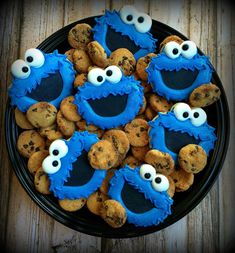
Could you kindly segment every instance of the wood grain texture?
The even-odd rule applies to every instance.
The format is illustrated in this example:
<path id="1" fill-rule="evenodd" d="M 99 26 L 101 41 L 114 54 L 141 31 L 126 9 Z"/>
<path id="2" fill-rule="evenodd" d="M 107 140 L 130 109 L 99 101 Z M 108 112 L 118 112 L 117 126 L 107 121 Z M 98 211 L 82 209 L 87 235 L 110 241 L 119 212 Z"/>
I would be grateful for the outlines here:
<path id="1" fill-rule="evenodd" d="M 74 0 L 44 1 L 28 0 L 24 1 L 9 1 L 1 5 L 0 12 L 0 34 L 2 39 L 0 51 L 0 122 L 1 126 L 0 139 L 0 162 L 1 166 L 0 175 L 0 244 L 4 247 L 6 252 L 130 252 L 228 252 L 234 250 L 235 232 L 234 224 L 235 192 L 234 182 L 235 172 L 233 167 L 235 163 L 235 130 L 235 117 L 234 113 L 235 99 L 234 81 L 235 65 L 235 10 L 228 1 L 214 1 L 210 0 L 202 1 L 190 0 L 173 1 L 169 0 L 143 1 L 120 1 L 108 0 L 96 1 L 88 0 L 78 1 Z M 134 4 L 139 10 L 149 13 L 153 18 L 169 25 L 186 35 L 198 45 L 205 53 L 209 55 L 222 81 L 230 107 L 231 127 L 230 145 L 223 169 L 218 179 L 210 191 L 200 204 L 184 218 L 164 230 L 145 236 L 128 239 L 107 239 L 90 236 L 72 230 L 57 222 L 41 210 L 30 198 L 23 189 L 15 175 L 8 160 L 4 139 L 4 115 L 7 96 L 7 88 L 10 83 L 10 66 L 15 59 L 23 57 L 24 51 L 28 48 L 36 46 L 55 31 L 68 24 L 83 18 L 104 13 L 105 9 L 119 9 L 123 4 Z"/>

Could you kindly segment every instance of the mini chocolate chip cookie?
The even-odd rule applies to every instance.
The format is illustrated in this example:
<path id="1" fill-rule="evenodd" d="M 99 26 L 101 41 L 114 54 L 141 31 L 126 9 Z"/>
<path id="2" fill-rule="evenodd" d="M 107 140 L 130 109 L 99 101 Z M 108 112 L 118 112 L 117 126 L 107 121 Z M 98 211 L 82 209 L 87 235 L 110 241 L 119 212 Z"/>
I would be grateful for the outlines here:
<path id="1" fill-rule="evenodd" d="M 118 158 L 118 154 L 115 148 L 111 142 L 106 140 L 101 140 L 93 145 L 88 153 L 88 159 L 90 163 L 91 166 L 96 169 L 103 169 L 107 170 L 113 167 L 117 162 Z"/>
<path id="2" fill-rule="evenodd" d="M 189 173 L 194 173 L 194 174 L 198 173 L 204 169 L 207 163 L 207 155 L 203 148 L 201 146 L 193 144 L 189 144 L 179 150 L 178 160 L 180 167 Z"/>
<path id="3" fill-rule="evenodd" d="M 172 103 L 168 101 L 164 98 L 156 94 L 151 94 L 149 100 L 150 105 L 152 109 L 156 112 L 168 112 L 171 108 L 173 105 Z"/>
<path id="4" fill-rule="evenodd" d="M 32 125 L 37 128 L 43 127 L 47 127 L 53 124 L 56 120 L 57 110 L 55 106 L 49 103 L 45 102 L 38 102 L 29 107 L 26 114 L 27 118 Z"/>
<path id="5" fill-rule="evenodd" d="M 108 62 L 107 55 L 103 47 L 96 41 L 91 41 L 87 46 L 87 51 L 90 57 L 90 58 L 95 65 L 99 67 L 104 68 L 108 65 Z"/>
<path id="6" fill-rule="evenodd" d="M 78 73 L 87 73 L 90 66 L 92 66 L 92 63 L 88 55 L 85 50 L 80 49 L 76 49 L 73 54 L 73 58 L 74 68 L 76 69 Z"/>
<path id="7" fill-rule="evenodd" d="M 146 56 L 139 58 L 136 64 L 136 71 L 139 77 L 142 81 L 147 81 L 148 77 L 147 72 L 145 70 L 148 66 L 149 62 L 150 64 L 151 58 L 156 56 L 156 54 L 152 53 L 147 54 Z"/>
<path id="8" fill-rule="evenodd" d="M 43 137 L 47 137 L 49 131 L 53 130 L 57 130 L 57 124 L 56 123 L 52 125 L 47 127 L 43 127 L 38 129 L 39 134 Z"/>
<path id="9" fill-rule="evenodd" d="M 133 120 L 125 126 L 124 130 L 126 133 L 131 145 L 137 147 L 142 147 L 148 145 L 149 141 L 148 131 L 149 127 L 148 122 L 142 119 L 135 119 Z"/>
<path id="10" fill-rule="evenodd" d="M 157 113 L 153 110 L 151 106 L 147 106 L 146 110 L 145 111 L 145 115 L 146 119 L 150 121 L 154 119 L 157 115 Z"/>
<path id="11" fill-rule="evenodd" d="M 107 200 L 103 202 L 103 206 L 101 210 L 101 216 L 104 220 L 106 222 L 112 227 L 114 228 L 118 228 L 124 225 L 126 221 L 127 217 L 126 212 L 124 208 L 118 201 L 114 200 Z"/>
<path id="12" fill-rule="evenodd" d="M 95 191 L 97 192 L 92 193 L 88 198 L 86 203 L 88 210 L 94 214 L 99 215 L 101 214 L 101 210 L 103 205 L 103 202 L 109 199 L 109 197 L 108 196 L 104 194 L 99 191 Z"/>
<path id="13" fill-rule="evenodd" d="M 76 121 L 76 125 L 79 131 L 88 131 L 88 132 L 97 134 L 98 137 L 101 138 L 104 132 L 105 131 L 92 124 L 87 124 L 85 120 L 82 119 L 80 120 L 77 122 Z"/>
<path id="14" fill-rule="evenodd" d="M 87 74 L 85 73 L 80 73 L 82 74 L 78 74 L 75 79 L 74 82 L 74 88 L 81 87 L 87 80 Z"/>
<path id="15" fill-rule="evenodd" d="M 28 170 L 29 170 L 31 174 L 35 175 L 36 172 L 42 165 L 43 160 L 47 157 L 49 153 L 48 150 L 41 150 L 39 151 L 38 151 L 34 153 L 30 156 L 27 164 Z"/>
<path id="16" fill-rule="evenodd" d="M 50 194 L 49 187 L 50 187 L 50 183 L 49 179 L 47 175 L 42 169 L 41 166 L 36 172 L 34 178 L 34 184 L 37 191 L 41 193 L 46 195 Z"/>
<path id="17" fill-rule="evenodd" d="M 74 48 L 72 49 L 70 49 L 65 52 L 65 56 L 66 55 L 68 60 L 73 63 L 73 54 L 75 50 Z"/>
<path id="18" fill-rule="evenodd" d="M 121 166 L 123 167 L 127 165 L 132 168 L 134 169 L 135 168 L 141 165 L 141 161 L 138 160 L 138 159 L 131 155 L 128 155 L 123 161 Z"/>
<path id="19" fill-rule="evenodd" d="M 73 134 L 75 130 L 75 123 L 71 121 L 68 121 L 63 115 L 61 111 L 60 110 L 57 114 L 57 121 L 58 127 L 61 133 L 66 137 L 71 137 Z"/>
<path id="20" fill-rule="evenodd" d="M 58 139 L 62 139 L 63 138 L 63 134 L 59 131 L 55 130 L 49 130 L 47 133 L 47 138 L 49 141 L 53 141 Z"/>
<path id="21" fill-rule="evenodd" d="M 145 145 L 147 146 L 140 147 L 136 147 L 132 146 L 131 149 L 133 156 L 137 159 L 142 162 L 144 161 L 146 155 L 150 148 L 149 149 L 149 145 Z"/>
<path id="22" fill-rule="evenodd" d="M 85 198 L 81 198 L 79 199 L 73 199 L 75 200 L 68 199 L 58 200 L 58 202 L 61 208 L 69 212 L 74 212 L 79 210 L 86 204 L 86 200 Z"/>
<path id="23" fill-rule="evenodd" d="M 33 130 L 26 130 L 19 135 L 17 142 L 17 148 L 20 154 L 25 157 L 28 158 L 34 153 L 38 151 L 46 149 L 45 148 L 45 142 L 44 138 L 40 136 L 40 135 L 37 131 Z"/>
<path id="24" fill-rule="evenodd" d="M 173 41 L 178 42 L 176 43 L 181 44 L 185 41 L 179 37 L 175 35 L 171 35 L 169 36 L 168 36 L 161 42 L 160 47 L 160 51 L 161 53 L 163 48 L 168 42 Z"/>
<path id="25" fill-rule="evenodd" d="M 154 149 L 151 149 L 153 150 L 148 151 L 145 157 L 145 162 L 152 165 L 156 170 L 157 172 L 167 174 L 165 175 L 169 175 L 174 171 L 175 163 L 174 165 L 174 161 L 172 158 L 168 153 L 162 152 L 158 150 Z"/>
<path id="26" fill-rule="evenodd" d="M 33 129 L 34 127 L 28 120 L 25 114 L 22 112 L 16 107 L 15 110 L 15 119 L 17 126 L 18 126 L 23 129 L 28 130 Z"/>
<path id="27" fill-rule="evenodd" d="M 196 107 L 205 107 L 210 105 L 217 101 L 220 98 L 221 92 L 218 86 L 215 85 L 211 83 L 210 84 L 206 84 L 202 85 L 195 89 L 194 89 L 189 98 L 189 102 L 191 106 Z"/>
<path id="28" fill-rule="evenodd" d="M 124 75 L 128 76 L 133 74 L 135 70 L 136 61 L 133 55 L 128 49 L 124 48 L 119 48 L 111 53 L 109 60 L 109 65 L 115 65 L 120 67 L 123 71 Z"/>
<path id="29" fill-rule="evenodd" d="M 143 114 L 145 111 L 147 104 L 146 98 L 143 96 L 143 102 L 144 100 L 143 104 L 138 113 L 138 115 Z"/>
<path id="30" fill-rule="evenodd" d="M 72 28 L 69 32 L 68 37 L 68 41 L 71 47 L 78 49 L 86 49 L 87 44 L 92 40 L 92 28 L 89 24 L 83 23 L 79 24 L 78 24 Z"/>
<path id="31" fill-rule="evenodd" d="M 106 176 L 101 185 L 99 189 L 101 193 L 102 192 L 104 194 L 108 195 L 109 186 L 109 182 L 113 176 L 116 170 L 117 169 L 111 168 L 113 169 L 109 169 L 107 172 Z"/>
<path id="32" fill-rule="evenodd" d="M 77 107 L 74 103 L 73 105 L 74 98 L 75 100 L 74 96 L 70 96 L 63 99 L 60 105 L 60 110 L 65 118 L 70 121 L 74 121 L 75 122 L 80 120 L 81 118 L 81 117 L 78 113 Z"/>

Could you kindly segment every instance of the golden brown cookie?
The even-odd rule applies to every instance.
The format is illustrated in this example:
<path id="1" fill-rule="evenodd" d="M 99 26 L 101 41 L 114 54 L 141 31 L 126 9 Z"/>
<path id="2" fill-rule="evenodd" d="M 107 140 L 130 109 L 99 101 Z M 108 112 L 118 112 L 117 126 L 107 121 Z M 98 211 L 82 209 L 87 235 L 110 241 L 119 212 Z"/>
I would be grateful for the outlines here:
<path id="1" fill-rule="evenodd" d="M 53 124 L 56 120 L 56 118 L 57 110 L 55 106 L 49 103 L 45 102 L 38 102 L 29 107 L 26 114 L 27 118 L 32 125 L 37 128 L 43 127 L 47 127 Z"/>
<path id="2" fill-rule="evenodd" d="M 185 41 L 179 37 L 175 35 L 171 35 L 169 36 L 168 36 L 161 42 L 160 47 L 160 52 L 161 52 L 163 48 L 168 42 L 173 41 L 178 42 L 176 43 L 181 44 Z"/>
<path id="3" fill-rule="evenodd" d="M 99 188 L 100 192 L 102 192 L 104 194 L 108 195 L 109 186 L 109 182 L 113 176 L 116 170 L 117 169 L 111 168 L 113 169 L 109 169 L 107 172 L 106 176 L 101 185 Z"/>
<path id="4" fill-rule="evenodd" d="M 106 222 L 112 227 L 114 228 L 118 228 L 124 225 L 126 221 L 127 217 L 125 209 L 123 207 L 118 201 L 114 200 L 107 200 L 103 202 L 103 206 L 101 210 L 101 216 L 104 220 Z"/>
<path id="5" fill-rule="evenodd" d="M 55 130 L 49 130 L 47 133 L 47 138 L 49 141 L 53 141 L 58 139 L 62 139 L 63 138 L 63 134 L 59 131 Z"/>
<path id="6" fill-rule="evenodd" d="M 58 127 L 61 133 L 66 137 L 71 137 L 73 134 L 75 130 L 75 123 L 71 121 L 68 121 L 63 115 L 61 111 L 58 111 L 57 116 L 57 121 Z"/>
<path id="7" fill-rule="evenodd" d="M 157 113 L 153 110 L 151 106 L 147 106 L 146 110 L 145 111 L 145 115 L 146 119 L 150 121 L 157 116 Z"/>
<path id="8" fill-rule="evenodd" d="M 73 59 L 74 67 L 77 71 L 79 73 L 87 73 L 90 66 L 92 66 L 92 63 L 88 55 L 85 50 L 80 49 L 76 49 L 73 54 Z"/>
<path id="9" fill-rule="evenodd" d="M 123 166 L 127 165 L 132 168 L 135 168 L 141 165 L 141 163 L 138 159 L 131 155 L 128 155 L 123 161 L 121 167 L 125 167 Z"/>
<path id="10" fill-rule="evenodd" d="M 133 55 L 128 49 L 124 48 L 119 48 L 111 53 L 109 60 L 109 65 L 115 65 L 120 67 L 123 71 L 124 75 L 128 76 L 134 73 L 135 69 L 136 61 Z"/>
<path id="11" fill-rule="evenodd" d="M 76 125 L 79 131 L 88 131 L 88 132 L 97 134 L 98 137 L 101 138 L 104 132 L 105 131 L 92 124 L 88 125 L 85 120 L 81 119 L 80 121 L 76 122 Z"/>
<path id="12" fill-rule="evenodd" d="M 34 130 L 26 130 L 19 135 L 17 142 L 17 148 L 20 154 L 25 157 L 29 158 L 32 154 L 38 151 L 46 149 L 45 148 L 45 141 L 43 137 L 41 137 L 39 133 Z"/>
<path id="13" fill-rule="evenodd" d="M 138 115 L 143 114 L 146 108 L 147 104 L 146 98 L 143 96 L 143 100 L 144 100 L 143 104 L 138 113 Z"/>
<path id="14" fill-rule="evenodd" d="M 144 89 L 144 94 L 145 94 L 152 91 L 152 89 L 151 85 L 146 82 L 142 81 L 141 80 L 141 85 Z"/>
<path id="15" fill-rule="evenodd" d="M 49 153 L 48 150 L 42 150 L 38 151 L 32 154 L 29 158 L 27 165 L 29 171 L 30 171 L 34 176 L 36 172 L 42 165 L 43 160 L 47 157 Z"/>
<path id="16" fill-rule="evenodd" d="M 104 194 L 99 191 L 97 191 L 93 193 L 88 197 L 86 204 L 89 211 L 93 213 L 93 214 L 100 215 L 102 206 L 103 206 L 103 202 L 109 198 L 108 196 Z"/>
<path id="17" fill-rule="evenodd" d="M 148 145 L 149 141 L 148 131 L 149 127 L 148 122 L 142 119 L 135 119 L 126 125 L 124 129 L 126 133 L 131 145 L 137 147 L 142 147 Z"/>
<path id="18" fill-rule="evenodd" d="M 108 62 L 107 55 L 103 47 L 96 41 L 91 41 L 87 46 L 87 51 L 90 57 L 90 58 L 95 65 L 99 67 L 104 68 L 108 65 Z"/>
<path id="19" fill-rule="evenodd" d="M 88 153 L 88 159 L 90 163 L 91 166 L 96 169 L 103 169 L 107 170 L 113 167 L 117 162 L 118 158 L 118 154 L 113 144 L 106 140 L 101 140 L 93 145 Z"/>
<path id="20" fill-rule="evenodd" d="M 73 199 L 75 200 L 68 199 L 58 200 L 58 202 L 61 208 L 65 210 L 70 212 L 74 212 L 79 210 L 86 204 L 86 200 L 85 198 L 82 198 L 78 199 Z"/>
<path id="21" fill-rule="evenodd" d="M 82 24 L 78 24 L 72 28 L 69 32 L 68 37 L 68 41 L 71 47 L 79 49 L 86 49 L 87 44 L 92 40 L 92 29 L 90 25 L 85 23 L 80 23 Z"/>
<path id="22" fill-rule="evenodd" d="M 68 60 L 73 63 L 73 54 L 75 49 L 74 48 L 69 50 L 68 49 L 65 53 L 65 55 L 66 55 Z"/>
<path id="23" fill-rule="evenodd" d="M 215 85 L 211 83 L 210 84 L 206 84 L 202 85 L 195 89 L 194 89 L 189 98 L 189 102 L 191 106 L 196 107 L 205 107 L 212 104 L 217 101 L 220 97 L 221 93 L 220 89 Z"/>
<path id="24" fill-rule="evenodd" d="M 175 185 L 174 181 L 171 176 L 172 175 L 168 175 L 164 173 L 161 173 L 166 176 L 169 182 L 169 187 L 167 191 L 168 195 L 172 198 L 174 196 L 175 192 Z"/>
<path id="25" fill-rule="evenodd" d="M 38 129 L 39 134 L 43 137 L 47 137 L 48 132 L 52 130 L 56 130 L 57 128 L 57 124 L 53 124 L 53 125 L 47 127 L 43 127 Z"/>
<path id="26" fill-rule="evenodd" d="M 65 98 L 64 98 L 61 103 L 60 106 L 60 110 L 65 118 L 70 121 L 74 121 L 75 122 L 80 120 L 81 118 L 81 117 L 78 113 L 77 106 L 72 102 L 75 100 L 74 96 L 69 96 Z"/>
<path id="27" fill-rule="evenodd" d="M 46 195 L 50 194 L 49 187 L 50 187 L 50 183 L 49 179 L 47 175 L 42 169 L 43 168 L 39 168 L 36 172 L 34 178 L 34 184 L 37 191 L 41 193 Z"/>
<path id="28" fill-rule="evenodd" d="M 166 112 L 170 111 L 170 110 L 173 105 L 172 103 L 168 101 L 164 98 L 156 94 L 151 94 L 149 98 L 149 102 L 152 109 L 156 112 Z"/>
<path id="29" fill-rule="evenodd" d="M 198 173 L 204 169 L 207 163 L 207 155 L 203 148 L 201 146 L 193 144 L 189 144 L 180 149 L 178 157 L 179 166 L 187 172 L 190 173 L 194 173 L 194 174 Z"/>
<path id="30" fill-rule="evenodd" d="M 133 156 L 137 159 L 142 162 L 144 161 L 146 155 L 150 148 L 149 149 L 149 145 L 145 145 L 147 146 L 140 147 L 136 147 L 132 146 L 131 149 Z"/>
<path id="31" fill-rule="evenodd" d="M 87 80 L 87 74 L 85 73 L 80 73 L 82 74 L 78 74 L 75 79 L 74 82 L 74 88 L 81 87 Z"/>
<path id="32" fill-rule="evenodd" d="M 175 167 L 174 161 L 171 156 L 167 153 L 165 153 L 155 149 L 151 149 L 153 150 L 148 151 L 145 157 L 145 162 L 151 165 L 155 168 L 157 172 L 167 174 L 165 175 L 170 175 L 174 170 L 174 165 Z"/>
<path id="33" fill-rule="evenodd" d="M 15 119 L 17 126 L 18 126 L 23 129 L 28 130 L 33 129 L 34 127 L 28 120 L 25 114 L 22 112 L 16 107 L 15 110 Z"/>
<path id="34" fill-rule="evenodd" d="M 194 180 L 194 175 L 193 173 L 189 173 L 184 170 L 180 168 L 176 170 L 170 175 L 173 180 L 175 184 L 175 190 L 176 192 L 180 192 L 188 190 L 191 185 L 193 184 Z"/>
<path id="35" fill-rule="evenodd" d="M 136 71 L 138 74 L 139 78 L 143 81 L 147 81 L 148 77 L 147 72 L 145 71 L 148 66 L 149 62 L 150 64 L 151 58 L 156 56 L 156 54 L 152 53 L 150 53 L 145 56 L 140 58 L 139 58 L 136 64 Z"/>

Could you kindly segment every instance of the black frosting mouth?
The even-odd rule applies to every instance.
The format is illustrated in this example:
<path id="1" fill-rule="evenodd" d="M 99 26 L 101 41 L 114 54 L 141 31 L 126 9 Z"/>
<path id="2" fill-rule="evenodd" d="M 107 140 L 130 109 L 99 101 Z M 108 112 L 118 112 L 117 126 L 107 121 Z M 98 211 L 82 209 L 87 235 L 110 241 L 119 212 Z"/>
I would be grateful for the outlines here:
<path id="1" fill-rule="evenodd" d="M 125 183 L 122 190 L 121 195 L 123 202 L 127 208 L 131 211 L 135 213 L 144 213 L 151 210 L 155 207 L 151 201 L 145 198 L 144 194 L 140 192 L 132 186 L 126 182 Z"/>
<path id="2" fill-rule="evenodd" d="M 106 36 L 106 44 L 107 46 L 110 50 L 112 52 L 119 48 L 127 48 L 133 54 L 140 50 L 140 47 L 136 45 L 134 41 L 129 38 L 129 36 L 125 35 L 120 34 L 122 33 L 117 32 L 108 25 Z"/>
<path id="3" fill-rule="evenodd" d="M 178 90 L 182 90 L 187 88 L 191 86 L 193 84 L 197 77 L 199 73 L 199 70 L 195 69 L 194 71 L 182 69 L 178 71 L 174 70 L 175 71 L 161 70 L 161 74 L 164 84 L 168 87 L 172 89 Z"/>
<path id="4" fill-rule="evenodd" d="M 125 109 L 127 104 L 128 98 L 128 94 L 120 95 L 113 95 L 111 94 L 106 97 L 98 99 L 92 100 L 94 99 L 89 99 L 88 102 L 94 112 L 98 115 L 104 117 L 111 117 L 116 116 L 122 113 Z"/>
<path id="5" fill-rule="evenodd" d="M 33 90 L 29 93 L 29 91 L 26 95 L 26 96 L 33 99 L 37 101 L 42 101 L 49 102 L 54 100 L 59 97 L 63 89 L 63 80 L 59 72 L 57 72 L 53 74 L 49 74 L 49 76 L 45 78 L 42 78 L 41 83 Z"/>
<path id="6" fill-rule="evenodd" d="M 200 141 L 195 138 L 187 133 L 183 133 L 174 131 L 171 131 L 165 128 L 165 141 L 166 147 L 170 150 L 175 153 L 179 153 L 180 149 L 185 146 L 189 144 L 199 144 Z"/>
<path id="7" fill-rule="evenodd" d="M 73 164 L 72 163 L 73 168 L 70 172 L 70 176 L 67 178 L 67 182 L 64 183 L 64 186 L 80 186 L 84 185 L 90 181 L 95 171 L 90 165 L 87 157 L 87 153 L 84 149 L 81 154 Z"/>

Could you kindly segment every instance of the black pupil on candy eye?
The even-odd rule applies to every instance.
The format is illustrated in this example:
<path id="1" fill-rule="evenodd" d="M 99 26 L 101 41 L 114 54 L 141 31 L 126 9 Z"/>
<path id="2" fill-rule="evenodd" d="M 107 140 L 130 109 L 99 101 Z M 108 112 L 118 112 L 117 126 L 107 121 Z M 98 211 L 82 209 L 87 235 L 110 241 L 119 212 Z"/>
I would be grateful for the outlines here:
<path id="1" fill-rule="evenodd" d="M 189 47 L 186 43 L 185 45 L 183 45 L 182 49 L 185 51 L 189 49 Z"/>
<path id="2" fill-rule="evenodd" d="M 53 161 L 52 164 L 54 167 L 58 166 L 58 161 Z"/>
<path id="3" fill-rule="evenodd" d="M 127 17 L 127 21 L 132 21 L 133 17 L 132 15 L 128 15 Z"/>
<path id="4" fill-rule="evenodd" d="M 110 70 L 109 69 L 106 73 L 107 76 L 111 76 L 113 72 Z"/>
<path id="5" fill-rule="evenodd" d="M 139 17 L 138 20 L 139 23 L 143 23 L 144 22 L 144 18 L 143 17 Z"/>
<path id="6" fill-rule="evenodd" d="M 197 112 L 194 113 L 194 118 L 198 118 L 199 117 L 199 113 Z"/>
<path id="7" fill-rule="evenodd" d="M 145 173 L 144 176 L 147 180 L 148 179 L 151 177 L 151 174 L 149 173 Z"/>
<path id="8" fill-rule="evenodd" d="M 186 118 L 190 115 L 189 114 L 188 112 L 184 112 L 183 115 L 184 118 Z"/>
<path id="9" fill-rule="evenodd" d="M 22 70 L 24 73 L 27 73 L 29 69 L 27 68 L 29 67 L 23 67 Z"/>
<path id="10" fill-rule="evenodd" d="M 173 52 L 174 55 L 177 55 L 178 53 L 178 49 L 176 48 L 174 48 L 172 52 Z"/>
<path id="11" fill-rule="evenodd" d="M 98 76 L 97 79 L 98 82 L 102 82 L 103 81 L 103 77 L 102 76 Z"/>
<path id="12" fill-rule="evenodd" d="M 52 154 L 53 152 L 53 155 L 57 156 L 59 153 L 60 152 L 56 149 L 54 150 L 53 150 Z"/>
<path id="13" fill-rule="evenodd" d="M 155 180 L 155 182 L 158 184 L 162 182 L 160 181 L 162 181 L 160 177 L 156 177 Z"/>
<path id="14" fill-rule="evenodd" d="M 29 56 L 26 58 L 27 62 L 31 62 L 30 63 L 33 61 L 33 57 L 31 56 Z"/>

